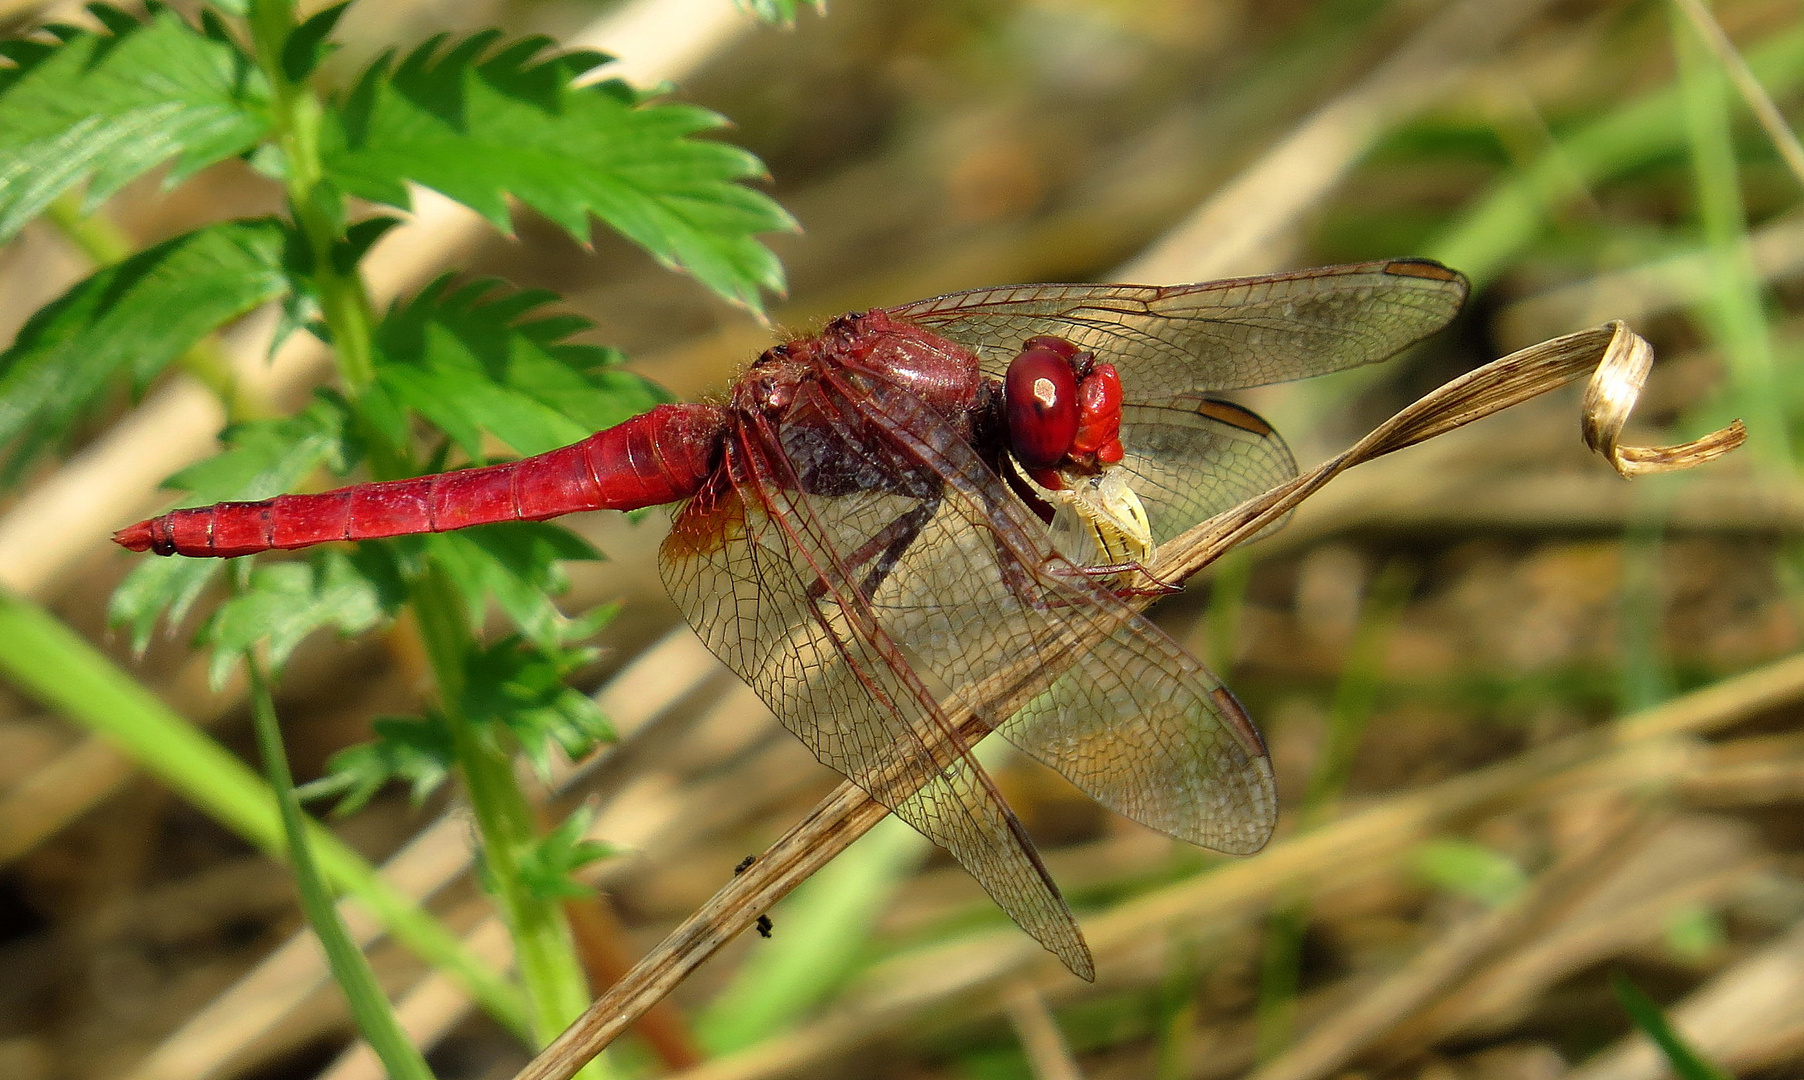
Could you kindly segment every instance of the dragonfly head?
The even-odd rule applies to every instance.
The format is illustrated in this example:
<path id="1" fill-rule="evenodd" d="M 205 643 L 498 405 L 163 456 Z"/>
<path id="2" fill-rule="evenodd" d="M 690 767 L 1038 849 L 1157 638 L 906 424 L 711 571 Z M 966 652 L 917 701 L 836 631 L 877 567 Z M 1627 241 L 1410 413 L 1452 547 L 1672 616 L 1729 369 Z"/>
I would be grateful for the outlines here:
<path id="1" fill-rule="evenodd" d="M 1054 506 L 1052 536 L 1055 548 L 1078 565 L 1148 564 L 1154 549 L 1148 513 L 1121 470 L 1111 468 L 1126 456 L 1120 437 L 1123 395 L 1118 371 L 1066 339 L 1046 335 L 1029 338 L 1008 368 L 1002 387 L 1009 450 L 1034 482 L 1047 491 Z"/>
<path id="2" fill-rule="evenodd" d="M 1066 339 L 1044 335 L 1028 339 L 1009 367 L 1002 385 L 1009 451 L 1036 482 L 1054 491 L 1066 487 L 1066 479 L 1100 475 L 1125 455 L 1120 439 L 1122 387 L 1114 365 L 1096 362 L 1094 356 Z"/>

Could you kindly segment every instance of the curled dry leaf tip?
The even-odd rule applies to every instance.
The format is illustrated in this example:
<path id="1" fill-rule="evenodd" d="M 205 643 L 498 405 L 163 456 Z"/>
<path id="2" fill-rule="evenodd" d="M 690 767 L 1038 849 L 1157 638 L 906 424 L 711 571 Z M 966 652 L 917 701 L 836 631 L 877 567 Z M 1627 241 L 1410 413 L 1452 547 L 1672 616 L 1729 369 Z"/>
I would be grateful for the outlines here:
<path id="1" fill-rule="evenodd" d="M 1619 321 L 1607 325 L 1615 331 L 1586 388 L 1581 421 L 1585 443 L 1606 458 L 1619 473 L 1626 477 L 1690 469 L 1736 449 L 1746 440 L 1746 429 L 1740 419 L 1701 438 L 1680 444 L 1660 447 L 1623 446 L 1617 441 L 1651 370 L 1654 355 L 1650 344 Z"/>

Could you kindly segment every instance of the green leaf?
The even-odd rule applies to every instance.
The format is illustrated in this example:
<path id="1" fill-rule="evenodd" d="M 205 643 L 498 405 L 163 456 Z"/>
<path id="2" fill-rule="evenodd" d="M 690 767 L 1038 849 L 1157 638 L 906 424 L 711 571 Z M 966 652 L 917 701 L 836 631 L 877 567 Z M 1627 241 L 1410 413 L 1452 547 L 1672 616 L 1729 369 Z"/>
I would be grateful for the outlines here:
<path id="1" fill-rule="evenodd" d="M 1663 1053 L 1675 1073 L 1683 1080 L 1731 1080 L 1731 1074 L 1709 1062 L 1691 1046 L 1669 1021 L 1657 1004 L 1623 975 L 1616 973 L 1611 978 L 1612 988 L 1619 1002 L 1635 1024 Z"/>
<path id="2" fill-rule="evenodd" d="M 1463 840 L 1441 839 L 1423 844 L 1415 854 L 1415 868 L 1419 876 L 1433 884 L 1493 906 L 1500 905 L 1515 896 L 1527 884 L 1526 876 L 1518 864 L 1507 857 L 1485 846 Z"/>
<path id="3" fill-rule="evenodd" d="M 331 626 L 348 635 L 367 630 L 398 607 L 404 596 L 387 578 L 369 574 L 350 556 L 336 549 L 314 550 L 310 561 L 263 564 L 251 571 L 247 587 L 220 606 L 200 635 L 215 651 L 208 673 L 215 686 L 221 685 L 243 653 L 267 638 L 271 667 L 280 667 L 300 641 L 316 629 Z"/>
<path id="4" fill-rule="evenodd" d="M 346 407 L 336 398 L 322 396 L 302 412 L 287 418 L 253 421 L 230 428 L 222 435 L 230 449 L 177 473 L 166 485 L 190 492 L 182 505 L 205 505 L 226 500 L 257 500 L 290 490 L 322 463 L 341 473 L 346 466 Z M 147 645 L 157 619 L 166 610 L 170 624 L 179 623 L 227 563 L 218 559 L 158 558 L 142 560 L 116 589 L 109 605 L 109 624 L 130 626 L 133 648 L 140 651 Z"/>
<path id="5" fill-rule="evenodd" d="M 466 718 L 493 739 L 507 731 L 542 775 L 548 773 L 553 743 L 574 761 L 615 736 L 610 725 L 588 696 L 564 684 L 566 675 L 594 659 L 593 649 L 565 649 L 545 650 L 531 646 L 516 635 L 475 650 L 467 659 L 462 704 Z"/>
<path id="6" fill-rule="evenodd" d="M 379 717 L 373 723 L 376 739 L 340 750 L 329 759 L 327 775 L 298 789 L 303 799 L 340 796 L 332 814 L 343 817 L 363 807 L 385 784 L 395 780 L 407 781 L 416 808 L 448 778 L 454 756 L 451 737 L 442 717 Z"/>
<path id="7" fill-rule="evenodd" d="M 575 880 L 573 875 L 586 865 L 617 854 L 620 849 L 603 842 L 583 839 L 597 815 L 594 803 L 585 803 L 522 856 L 518 865 L 518 875 L 521 882 L 535 897 L 550 902 L 593 894 L 593 889 Z"/>
<path id="8" fill-rule="evenodd" d="M 296 27 L 283 46 L 281 61 L 284 74 L 291 83 L 302 83 L 311 75 L 318 65 L 335 48 L 326 40 L 350 5 L 350 0 L 345 1 L 320 11 Z"/>
<path id="9" fill-rule="evenodd" d="M 1667 948 L 1684 960 L 1694 963 L 1702 963 L 1720 952 L 1727 945 L 1728 936 L 1721 919 L 1713 909 L 1704 904 L 1695 902 L 1678 905 L 1668 912 L 1663 922 L 1662 935 Z"/>
<path id="10" fill-rule="evenodd" d="M 550 42 L 540 37 L 493 48 L 500 34 L 490 31 L 462 40 L 439 55 L 444 38 L 430 40 L 395 66 L 392 55 L 375 63 L 353 91 L 336 104 L 321 140 L 328 175 L 351 194 L 406 209 L 405 181 L 412 180 L 472 207 L 504 230 L 509 227 L 507 196 L 512 194 L 586 243 L 594 215 L 668 266 L 685 269 L 723 298 L 762 313 L 762 291 L 783 292 L 781 265 L 756 235 L 795 228 L 794 220 L 768 197 L 742 183 L 765 175 L 757 159 L 739 147 L 694 136 L 721 127 L 724 119 L 705 109 L 673 103 L 650 103 L 619 80 L 578 87 L 572 81 L 608 60 L 592 51 L 561 54 L 533 62 Z"/>
<path id="11" fill-rule="evenodd" d="M 825 0 L 735 0 L 736 4 L 762 21 L 785 27 L 793 26 L 798 11 L 802 3 L 806 3 L 818 13 L 825 13 Z"/>
<path id="12" fill-rule="evenodd" d="M 0 240 L 9 239 L 67 188 L 88 179 L 87 204 L 90 208 L 155 166 L 175 158 L 168 182 L 175 183 L 205 166 L 253 147 L 269 130 L 267 84 L 248 58 L 228 42 L 202 35 L 166 8 L 140 23 L 116 9 L 97 5 L 90 9 L 108 28 L 104 33 L 52 26 L 53 42 L 31 39 L 0 42 L 0 53 L 17 65 L 0 71 L 0 204 Z"/>
<path id="13" fill-rule="evenodd" d="M 11 448 L 0 477 L 10 481 L 37 455 L 50 449 L 125 375 L 139 389 L 175 358 L 215 329 L 289 290 L 282 263 L 286 246 L 284 226 L 271 218 L 217 224 L 177 237 L 91 275 L 35 314 L 0 358 L 0 444 Z"/>
<path id="14" fill-rule="evenodd" d="M 449 277 L 436 281 L 410 303 L 392 309 L 377 330 L 377 383 L 366 401 L 379 425 L 397 444 L 406 441 L 406 413 L 416 413 L 447 433 L 469 457 L 480 458 L 483 432 L 488 432 L 526 456 L 564 446 L 644 411 L 667 398 L 644 379 L 615 367 L 621 357 L 615 351 L 565 340 L 592 325 L 576 316 L 541 314 L 554 295 L 538 290 L 500 291 L 493 281 L 480 281 L 449 292 Z"/>
<path id="15" fill-rule="evenodd" d="M 591 636 L 613 613 L 609 608 L 597 609 L 581 619 L 571 620 L 550 599 L 566 591 L 570 582 L 560 563 L 565 560 L 594 561 L 602 557 L 591 544 L 564 528 L 541 522 L 515 522 L 467 529 L 425 537 L 426 549 L 462 593 L 475 631 L 480 629 L 490 595 L 527 638 L 544 649 L 555 650 L 566 642 Z"/>

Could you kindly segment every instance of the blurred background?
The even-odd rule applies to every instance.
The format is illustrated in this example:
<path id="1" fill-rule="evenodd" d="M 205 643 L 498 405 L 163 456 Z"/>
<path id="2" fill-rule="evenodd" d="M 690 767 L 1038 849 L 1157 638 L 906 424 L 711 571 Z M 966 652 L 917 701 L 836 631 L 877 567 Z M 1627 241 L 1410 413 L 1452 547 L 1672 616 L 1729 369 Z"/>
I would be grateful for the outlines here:
<path id="1" fill-rule="evenodd" d="M 1804 180 L 1722 65 L 1739 54 L 1783 118 L 1800 115 L 1804 18 L 1794 0 L 1722 0 L 1712 9 L 1660 0 L 839 0 L 778 30 L 718 0 L 631 3 L 390 1 L 353 7 L 328 78 L 433 35 L 494 25 L 619 52 L 630 77 L 726 114 L 803 230 L 773 239 L 792 285 L 774 320 L 801 333 L 834 314 L 992 283 L 1074 280 L 1187 281 L 1390 256 L 1434 256 L 1472 276 L 1475 297 L 1454 328 L 1391 365 L 1246 395 L 1311 465 L 1437 383 L 1517 348 L 1612 318 L 1628 319 L 1661 357 L 1629 434 L 1640 442 L 1691 437 L 1742 416 L 1753 432 L 1744 452 L 1691 474 L 1625 483 L 1580 444 L 1572 389 L 1343 476 L 1279 533 L 1237 553 L 1155 609 L 1155 620 L 1226 679 L 1267 734 L 1285 803 L 1278 841 L 1252 860 L 1223 860 L 1115 818 L 1043 771 L 1012 761 L 998 775 L 1090 935 L 1100 979 L 1083 985 L 1030 946 L 957 867 L 888 822 L 679 990 L 615 1055 L 621 1071 L 725 1077 L 1228 1077 L 1639 1078 L 1663 1074 L 1611 987 L 1626 978 L 1693 1030 L 1698 1049 L 1738 1075 L 1804 1076 L 1804 681 L 1794 664 L 1804 592 L 1804 497 L 1792 461 L 1804 336 Z M 288 874 L 106 743 L 0 690 L 0 1077 L 150 1080 L 376 1076 L 308 946 Z M 545 787 L 554 812 L 588 801 L 619 856 L 596 865 L 583 929 L 596 982 L 609 982 L 837 783 L 683 628 L 654 571 L 664 513 L 572 520 L 609 558 L 573 567 L 568 610 L 619 601 L 602 663 L 581 675 L 622 731 L 622 742 Z M 386 296 L 409 294 L 447 268 L 556 291 L 638 370 L 685 399 L 719 392 L 774 333 L 604 233 L 587 249 L 524 210 L 510 238 L 423 202 L 420 223 L 388 240 L 371 272 Z M 47 604 L 239 754 L 252 747 L 241 693 L 211 694 L 186 639 L 209 605 L 139 658 L 105 624 L 107 594 L 131 565 L 104 537 L 157 505 L 176 423 L 123 401 L 81 457 L 34 472 L 0 521 L 8 585 Z M 352 642 L 319 635 L 299 651 L 279 699 L 296 773 L 306 781 L 382 715 L 416 707 L 424 665 L 405 625 Z M 505 961 L 450 794 L 416 808 L 396 789 L 333 828 L 498 963 Z M 526 1051 L 401 949 L 377 944 L 376 969 L 429 1038 L 440 1077 L 508 1077 Z M 276 210 L 275 188 L 234 161 L 171 193 L 135 183 L 103 213 L 138 247 L 217 218 Z M 0 320 L 7 332 L 90 269 L 71 237 L 42 221 L 0 253 Z M 75 5 L 4 3 L 10 32 L 83 14 Z M 252 317 L 230 343 L 259 364 L 268 322 Z M 297 402 L 312 386 L 303 373 L 280 388 Z"/>

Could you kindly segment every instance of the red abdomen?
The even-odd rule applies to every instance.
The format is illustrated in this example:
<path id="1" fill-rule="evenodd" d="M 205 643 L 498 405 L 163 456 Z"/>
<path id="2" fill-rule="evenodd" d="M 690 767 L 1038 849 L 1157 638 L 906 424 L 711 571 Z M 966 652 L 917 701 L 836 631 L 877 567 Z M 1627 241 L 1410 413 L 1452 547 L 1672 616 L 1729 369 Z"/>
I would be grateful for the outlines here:
<path id="1" fill-rule="evenodd" d="M 177 510 L 118 531 L 113 539 L 130 550 L 193 556 L 230 557 L 328 542 L 447 531 L 479 524 L 516 520 L 543 520 L 574 512 L 601 509 L 631 510 L 692 496 L 718 464 L 729 413 L 711 404 L 663 405 L 567 447 L 508 463 L 395 481 L 362 484 L 317 494 L 283 495 L 268 500 Z"/>

